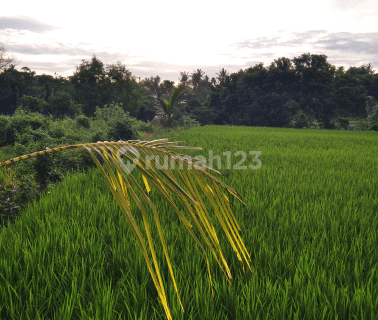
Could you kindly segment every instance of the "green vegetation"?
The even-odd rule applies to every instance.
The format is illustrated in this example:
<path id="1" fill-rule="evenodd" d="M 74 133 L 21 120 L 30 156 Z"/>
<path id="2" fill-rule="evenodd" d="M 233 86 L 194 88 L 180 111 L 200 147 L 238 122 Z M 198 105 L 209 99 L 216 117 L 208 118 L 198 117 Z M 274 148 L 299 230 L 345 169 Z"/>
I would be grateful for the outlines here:
<path id="1" fill-rule="evenodd" d="M 31 112 L 20 106 L 13 116 L 0 116 L 0 162 L 26 154 L 50 148 L 82 143 L 102 141 L 112 141 L 136 139 L 148 140 L 156 138 L 171 137 L 179 132 L 199 125 L 196 121 L 186 116 L 181 117 L 169 133 L 164 128 L 157 126 L 150 126 L 146 123 L 131 117 L 118 104 L 111 104 L 96 109 L 94 117 L 90 119 L 84 115 L 79 115 L 75 118 L 66 117 L 62 119 Z M 18 163 L 14 166 L 0 172 L 0 224 L 11 222 L 28 203 L 34 199 L 38 199 L 43 192 L 50 192 L 61 181 L 67 172 L 86 172 L 90 168 L 96 167 L 87 150 L 76 150 L 71 152 L 54 154 L 35 158 Z"/>
<path id="2" fill-rule="evenodd" d="M 172 152 L 166 149 L 181 149 L 202 150 L 198 147 L 178 146 L 178 142 L 168 142 L 168 138 L 150 141 L 131 140 L 127 141 L 86 143 L 43 150 L 11 159 L 0 163 L 0 167 L 35 157 L 43 157 L 61 151 L 82 148 L 87 150 L 95 163 L 123 213 L 143 254 L 168 320 L 172 320 L 168 305 L 162 277 L 160 273 L 149 225 L 147 214 L 148 209 L 152 210 L 168 266 L 181 307 L 184 312 L 180 298 L 160 222 L 159 214 L 149 195 L 151 191 L 150 185 L 165 199 L 167 204 L 174 210 L 187 229 L 206 255 L 203 247 L 194 233 L 197 229 L 224 273 L 228 278 L 232 279 L 228 265 L 224 258 L 217 236 L 207 209 L 204 205 L 203 197 L 210 202 L 212 206 L 211 211 L 215 210 L 218 218 L 238 258 L 242 262 L 242 256 L 250 269 L 250 257 L 239 235 L 239 227 L 230 207 L 230 194 L 236 198 L 245 205 L 237 192 L 205 171 L 205 168 L 221 175 L 223 173 L 205 165 L 206 161 L 198 165 L 198 159 L 194 161 L 191 157 Z M 145 239 L 135 221 L 131 207 L 130 197 L 135 202 L 143 217 L 143 221 L 155 270 L 153 270 Z M 172 196 L 176 197 L 192 219 L 193 226 L 173 201 Z M 147 195 L 133 176 L 132 168 L 141 174 Z M 206 257 L 210 281 L 211 277 L 208 258 Z M 127 159 L 132 162 L 127 164 L 122 159 Z M 220 189 L 225 188 L 229 197 Z M 225 272 L 222 267 L 220 261 L 224 264 Z M 165 167 L 167 159 L 170 164 Z M 139 197 L 135 192 L 139 191 Z"/>
<path id="3" fill-rule="evenodd" d="M 239 192 L 246 206 L 234 201 L 232 209 L 240 226 L 244 244 L 251 255 L 253 273 L 245 272 L 228 242 L 217 219 L 212 221 L 233 277 L 231 287 L 209 250 L 207 250 L 215 293 L 212 297 L 204 256 L 191 237 L 184 229 L 175 212 L 153 189 L 150 196 L 160 214 L 161 224 L 185 314 L 181 309 L 173 284 L 167 281 L 170 276 L 161 245 L 156 245 L 157 260 L 166 285 L 167 299 L 172 319 L 377 319 L 378 299 L 376 288 L 378 255 L 376 250 L 378 221 L 376 214 L 378 210 L 377 133 L 365 131 L 343 131 L 223 126 L 206 126 L 177 133 L 177 139 L 186 145 L 203 147 L 202 151 L 186 150 L 181 152 L 193 156 L 202 155 L 209 160 L 211 152 L 222 159 L 222 169 L 230 178 L 219 178 Z M 31 204 L 15 222 L 0 231 L 0 253 L 3 258 L 0 267 L 0 319 L 132 319 L 166 319 L 165 313 L 141 252 L 137 247 L 127 222 L 98 170 L 90 168 L 86 174 L 68 174 L 56 188 Z M 258 170 L 232 168 L 237 164 L 247 166 L 253 163 L 248 151 L 261 151 L 262 167 Z M 131 209 L 139 225 L 143 223 L 139 208 L 132 202 Z M 233 156 L 238 151 L 246 151 L 247 157 L 244 163 L 239 163 L 243 156 Z M 205 203 L 210 216 L 215 217 L 210 203 Z M 152 238 L 158 236 L 157 227 L 151 226 Z M 227 163 L 229 152 L 232 167 L 227 168 Z M 153 218 L 152 211 L 147 211 L 149 222 Z M 136 173 L 136 180 L 142 184 L 142 177 Z"/>
<path id="4" fill-rule="evenodd" d="M 132 117 L 145 122 L 152 120 L 156 116 L 163 116 L 164 123 L 169 127 L 172 120 L 177 120 L 184 115 L 196 120 L 201 124 L 258 126 L 273 127 L 344 129 L 344 123 L 351 118 L 359 117 L 366 120 L 363 129 L 378 130 L 377 106 L 378 94 L 378 74 L 375 74 L 370 64 L 349 68 L 345 71 L 343 66 L 337 68 L 328 62 L 326 55 L 305 53 L 291 59 L 283 57 L 276 59 L 267 67 L 262 63 L 229 74 L 224 68 L 211 79 L 199 68 L 191 73 L 182 72 L 177 87 L 169 80 L 161 80 L 159 76 L 137 80 L 120 62 L 106 66 L 94 55 L 90 62 L 83 60 L 72 76 L 66 78 L 46 75 L 37 75 L 28 68 L 23 68 L 19 72 L 12 64 L 0 71 L 0 113 L 10 115 L 22 104 L 24 108 L 57 118 L 67 115 L 72 118 L 82 113 L 88 117 L 93 117 L 97 107 L 101 108 L 105 105 L 117 104 Z M 179 97 L 179 88 L 185 87 L 185 103 L 175 104 Z"/>
<path id="5" fill-rule="evenodd" d="M 174 211 L 152 190 L 151 197 L 162 217 L 162 226 L 185 311 L 184 315 L 171 283 L 166 288 L 168 304 L 174 319 L 277 319 L 376 318 L 377 296 L 375 292 L 377 256 L 375 252 L 377 220 L 373 213 L 377 212 L 376 188 L 376 132 L 378 128 L 378 76 L 369 64 L 343 70 L 328 63 L 327 56 L 306 53 L 292 59 L 280 57 L 265 68 L 262 63 L 230 74 L 223 68 L 212 80 L 200 68 L 190 74 L 182 71 L 179 86 L 158 76 L 138 81 L 120 62 L 106 66 L 95 57 L 82 63 L 70 77 L 38 75 L 25 66 L 18 72 L 10 59 L 0 59 L 0 162 L 37 151 L 90 142 L 140 139 L 144 141 L 162 138 L 176 138 L 188 145 L 204 147 L 202 154 L 208 158 L 210 149 L 224 160 L 237 151 L 249 152 L 261 150 L 263 167 L 257 171 L 221 168 L 231 176 L 227 183 L 242 193 L 246 208 L 233 204 L 245 243 L 252 254 L 253 274 L 242 272 L 230 247 L 224 253 L 234 277 L 232 287 L 228 285 L 211 255 L 210 262 L 215 291 L 214 298 L 209 297 L 210 287 L 204 271 L 205 261 L 187 234 L 177 227 L 178 221 Z M 168 315 L 161 289 L 151 278 L 142 253 L 135 250 L 135 239 L 129 240 L 130 231 L 87 149 L 39 155 L 0 169 L 0 255 L 6 258 L 0 266 L 0 319 L 43 319 L 47 318 L 118 319 L 130 318 L 163 319 Z M 157 249 L 158 262 L 165 282 L 169 276 L 169 270 L 163 259 L 163 250 Z M 234 165 L 243 158 L 235 155 L 230 159 Z M 132 212 L 140 216 L 140 211 L 133 204 Z M 137 171 L 136 180 L 145 182 Z M 215 229 L 220 231 L 220 224 L 215 220 Z M 189 150 L 185 154 L 199 155 Z M 303 128 L 336 130 L 307 130 Z"/>

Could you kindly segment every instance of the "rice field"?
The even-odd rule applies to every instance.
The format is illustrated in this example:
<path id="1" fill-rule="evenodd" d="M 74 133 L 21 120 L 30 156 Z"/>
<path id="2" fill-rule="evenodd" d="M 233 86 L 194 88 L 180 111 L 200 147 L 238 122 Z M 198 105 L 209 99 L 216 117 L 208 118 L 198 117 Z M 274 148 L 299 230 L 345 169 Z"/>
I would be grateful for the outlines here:
<path id="1" fill-rule="evenodd" d="M 181 145 L 200 147 L 204 150 L 178 150 L 189 155 L 203 155 L 208 161 L 210 154 L 219 155 L 222 161 L 221 168 L 230 178 L 216 176 L 241 194 L 246 207 L 234 200 L 233 212 L 241 228 L 242 239 L 252 259 L 252 273 L 246 266 L 245 273 L 217 220 L 212 219 L 233 278 L 231 287 L 215 259 L 207 249 L 215 295 L 212 299 L 205 257 L 174 211 L 153 190 L 150 197 L 159 211 L 165 239 L 185 312 L 182 312 L 169 272 L 151 212 L 150 225 L 167 294 L 168 303 L 173 319 L 378 319 L 378 215 L 378 153 L 377 132 L 320 130 L 219 126 L 206 126 L 179 133 L 176 140 L 187 141 Z M 38 203 L 32 203 L 14 224 L 0 230 L 0 320 L 39 319 L 167 319 L 164 310 L 142 254 L 123 215 L 97 168 L 88 174 L 69 175 L 53 192 L 44 195 Z M 257 165 L 249 151 L 261 151 L 259 169 L 240 169 L 241 166 Z M 141 216 L 137 206 L 132 204 L 133 216 Z M 242 164 L 242 155 L 235 155 L 240 150 L 248 155 Z M 136 171 L 135 177 L 141 183 L 141 178 Z"/>

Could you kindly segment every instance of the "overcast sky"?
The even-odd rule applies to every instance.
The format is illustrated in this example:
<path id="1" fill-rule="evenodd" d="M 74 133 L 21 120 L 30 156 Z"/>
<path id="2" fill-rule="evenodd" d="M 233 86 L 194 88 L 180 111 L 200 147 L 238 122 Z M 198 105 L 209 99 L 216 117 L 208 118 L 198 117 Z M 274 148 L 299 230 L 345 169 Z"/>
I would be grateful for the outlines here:
<path id="1" fill-rule="evenodd" d="M 180 72 L 191 72 L 201 68 L 211 79 L 224 67 L 230 74 L 262 62 L 267 66 L 279 57 L 294 58 L 306 53 L 327 55 L 329 64 L 347 67 L 371 63 L 374 70 L 378 73 L 378 0 L 328 0 L 306 1 L 301 0 L 229 1 L 192 0 L 186 3 L 168 0 L 128 1 L 75 1 L 69 0 L 57 2 L 36 0 L 21 0 L 2 4 L 0 14 L 0 44 L 5 47 L 8 56 L 14 56 L 18 63 L 17 68 L 27 67 L 39 74 L 57 74 L 65 77 L 73 74 L 83 60 L 90 61 L 94 54 L 105 65 L 120 62 L 137 77 L 145 78 L 158 75 L 163 79 L 179 82 Z"/>

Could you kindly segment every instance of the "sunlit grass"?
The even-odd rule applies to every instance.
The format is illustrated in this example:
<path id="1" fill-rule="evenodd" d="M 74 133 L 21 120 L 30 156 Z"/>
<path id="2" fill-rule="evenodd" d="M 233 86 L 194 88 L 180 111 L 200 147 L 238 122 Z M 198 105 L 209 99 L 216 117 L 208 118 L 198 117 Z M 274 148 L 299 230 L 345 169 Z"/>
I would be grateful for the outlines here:
<path id="1" fill-rule="evenodd" d="M 377 133 L 341 131 L 206 126 L 179 133 L 176 139 L 186 141 L 184 145 L 203 147 L 202 151 L 181 151 L 191 155 L 203 155 L 209 160 L 210 151 L 222 158 L 222 168 L 231 178 L 220 178 L 238 192 L 247 204 L 245 208 L 235 201 L 234 214 L 241 228 L 241 235 L 251 257 L 253 273 L 243 269 L 217 222 L 213 221 L 233 277 L 230 287 L 216 261 L 208 253 L 214 288 L 214 299 L 212 299 L 204 255 L 169 206 L 153 190 L 151 196 L 160 213 L 164 234 L 185 312 L 181 310 L 160 244 L 156 243 L 159 265 L 166 284 L 169 305 L 173 319 L 372 319 L 378 318 L 377 272 L 378 184 Z M 166 319 L 164 311 L 142 255 L 122 214 L 98 170 L 94 169 L 87 175 L 81 174 L 70 176 L 54 190 L 29 207 L 17 222 L 0 231 L 0 319 Z M 261 151 L 262 168 L 258 170 L 232 169 L 242 158 L 233 156 L 236 151 Z M 231 152 L 231 169 L 226 169 L 227 151 Z M 158 236 L 156 226 L 151 228 L 153 239 Z M 250 154 L 242 165 L 253 164 Z M 133 203 L 131 210 L 138 216 L 138 208 Z M 141 177 L 137 174 L 137 180 L 141 183 Z"/>

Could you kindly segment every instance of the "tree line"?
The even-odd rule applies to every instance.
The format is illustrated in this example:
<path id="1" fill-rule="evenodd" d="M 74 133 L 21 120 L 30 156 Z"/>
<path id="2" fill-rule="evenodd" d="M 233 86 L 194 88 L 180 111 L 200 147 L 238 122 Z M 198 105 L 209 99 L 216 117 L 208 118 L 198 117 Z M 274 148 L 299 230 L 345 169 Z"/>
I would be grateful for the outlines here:
<path id="1" fill-rule="evenodd" d="M 157 115 L 162 116 L 169 108 L 170 114 L 166 121 L 172 126 L 171 119 L 177 119 L 184 115 L 189 116 L 203 124 L 257 126 L 302 128 L 315 126 L 328 129 L 345 127 L 347 123 L 346 117 L 357 117 L 369 119 L 369 127 L 373 129 L 377 127 L 378 75 L 374 73 L 370 64 L 357 67 L 351 67 L 347 70 L 342 67 L 337 68 L 329 63 L 326 55 L 306 54 L 290 59 L 284 57 L 276 59 L 267 68 L 261 63 L 243 70 L 229 74 L 224 68 L 217 73 L 217 77 L 210 79 L 200 68 L 192 73 L 180 72 L 179 85 L 176 89 L 173 81 L 163 80 L 158 76 L 139 80 L 119 62 L 106 66 L 94 55 L 90 61 L 83 60 L 72 76 L 67 77 L 46 75 L 38 75 L 25 66 L 19 72 L 11 62 L 0 56 L 0 114 L 12 115 L 19 106 L 31 111 L 60 118 L 65 116 L 74 117 L 81 114 L 93 118 L 97 106 L 101 108 L 107 104 L 114 103 L 122 106 L 123 110 L 139 120 L 150 121 Z M 183 98 L 175 105 L 173 98 Z M 0 52 L 5 52 L 2 46 Z"/>

